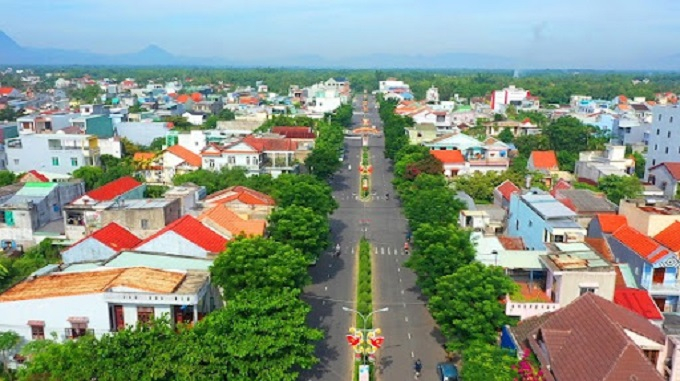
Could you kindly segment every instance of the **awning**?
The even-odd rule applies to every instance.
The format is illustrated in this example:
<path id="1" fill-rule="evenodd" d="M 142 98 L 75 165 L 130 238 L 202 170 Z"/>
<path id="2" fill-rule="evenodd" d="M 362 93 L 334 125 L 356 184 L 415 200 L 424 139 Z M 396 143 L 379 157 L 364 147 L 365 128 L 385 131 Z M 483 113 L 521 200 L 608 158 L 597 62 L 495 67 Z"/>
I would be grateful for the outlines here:
<path id="1" fill-rule="evenodd" d="M 67 320 L 68 322 L 78 324 L 85 324 L 89 323 L 89 318 L 87 317 L 69 317 Z"/>
<path id="2" fill-rule="evenodd" d="M 27 323 L 27 325 L 32 326 L 36 326 L 43 327 L 45 326 L 45 322 L 40 320 L 29 320 Z"/>

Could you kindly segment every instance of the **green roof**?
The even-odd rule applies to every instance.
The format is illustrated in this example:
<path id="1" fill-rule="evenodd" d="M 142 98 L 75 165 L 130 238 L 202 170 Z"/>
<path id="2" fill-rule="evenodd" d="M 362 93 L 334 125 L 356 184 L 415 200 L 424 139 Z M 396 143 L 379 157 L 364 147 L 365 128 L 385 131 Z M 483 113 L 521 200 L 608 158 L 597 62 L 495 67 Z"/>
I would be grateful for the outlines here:
<path id="1" fill-rule="evenodd" d="M 135 252 L 123 252 L 104 265 L 106 267 L 120 268 L 129 267 L 147 267 L 166 270 L 197 270 L 208 271 L 212 264 L 212 260 L 197 258 L 184 257 L 165 254 L 158 254 Z"/>
<path id="2" fill-rule="evenodd" d="M 59 185 L 56 183 L 49 183 L 27 182 L 16 194 L 17 196 L 32 197 L 45 197 L 49 195 L 55 187 Z"/>

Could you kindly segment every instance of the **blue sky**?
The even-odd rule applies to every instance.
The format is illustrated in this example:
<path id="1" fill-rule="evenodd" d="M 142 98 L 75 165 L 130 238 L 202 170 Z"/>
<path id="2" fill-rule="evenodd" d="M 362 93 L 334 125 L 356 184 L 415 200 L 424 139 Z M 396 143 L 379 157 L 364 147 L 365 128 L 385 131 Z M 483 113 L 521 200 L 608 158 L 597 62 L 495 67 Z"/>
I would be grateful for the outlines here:
<path id="1" fill-rule="evenodd" d="M 114 53 L 133 52 L 153 43 L 175 54 L 193 56 L 216 56 L 241 59 L 303 55 L 312 54 L 332 58 L 378 53 L 402 54 L 479 53 L 510 57 L 533 63 L 607 67 L 610 62 L 678 54 L 680 49 L 676 42 L 680 33 L 680 0 L 656 0 L 648 5 L 638 0 L 516 0 L 459 1 L 455 0 L 243 0 L 239 1 L 227 0 L 0 0 L 0 28 L 23 46 L 64 48 Z"/>

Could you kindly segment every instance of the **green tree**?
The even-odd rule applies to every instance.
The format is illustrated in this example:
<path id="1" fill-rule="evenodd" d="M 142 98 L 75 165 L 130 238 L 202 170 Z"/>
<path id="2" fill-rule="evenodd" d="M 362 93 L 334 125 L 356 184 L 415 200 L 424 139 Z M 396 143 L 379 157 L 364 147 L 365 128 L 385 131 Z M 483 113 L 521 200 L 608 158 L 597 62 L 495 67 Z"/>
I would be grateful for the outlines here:
<path id="1" fill-rule="evenodd" d="M 169 187 L 161 185 L 147 185 L 144 195 L 145 198 L 162 198 L 165 193 L 169 188 Z"/>
<path id="2" fill-rule="evenodd" d="M 270 224 L 269 229 L 270 237 L 279 242 L 289 245 L 305 254 L 308 260 L 315 260 L 329 244 L 329 237 L 330 229 L 327 217 L 316 213 L 310 208 L 294 205 L 289 207 L 278 208 L 273 211 L 269 217 Z"/>
<path id="3" fill-rule="evenodd" d="M 314 149 L 310 155 L 305 159 L 305 166 L 310 169 L 311 173 L 321 179 L 327 179 L 339 169 L 342 163 L 339 160 L 338 150 L 331 147 L 319 147 Z"/>
<path id="4" fill-rule="evenodd" d="M 321 215 L 327 216 L 331 214 L 338 206 L 337 202 L 332 198 L 332 191 L 329 185 L 313 176 L 309 175 L 284 174 L 275 179 L 274 188 L 272 195 L 279 206 L 291 206 L 296 205 L 310 208 Z"/>
<path id="5" fill-rule="evenodd" d="M 189 122 L 188 122 L 187 118 L 180 116 L 165 116 L 167 117 L 163 117 L 163 121 L 168 123 L 172 123 L 175 129 L 180 130 L 190 130 L 195 127 Z"/>
<path id="6" fill-rule="evenodd" d="M 5 121 L 14 121 L 24 113 L 23 109 L 16 111 L 11 107 L 6 107 L 8 108 L 0 109 L 0 122 Z"/>
<path id="7" fill-rule="evenodd" d="M 609 200 L 617 205 L 622 199 L 637 198 L 641 196 L 644 189 L 643 185 L 637 177 L 631 176 L 625 176 L 609 175 L 598 179 L 598 188 L 606 195 Z"/>
<path id="8" fill-rule="evenodd" d="M 310 279 L 307 270 L 308 261 L 303 253 L 286 244 L 260 237 L 252 238 L 246 238 L 240 237 L 229 244 L 226 250 L 216 258 L 210 269 L 213 283 L 224 289 L 225 299 L 230 299 L 243 290 L 263 289 L 271 292 L 283 288 L 291 288 L 298 289 L 309 283 Z"/>
<path id="9" fill-rule="evenodd" d="M 463 367 L 460 374 L 461 378 L 467 381 L 513 381 L 518 380 L 519 375 L 516 369 L 518 362 L 517 357 L 506 349 L 501 348 L 497 345 L 493 345 L 482 342 L 475 342 L 463 350 Z"/>
<path id="10" fill-rule="evenodd" d="M 518 112 L 516 106 L 515 106 L 511 104 L 506 107 L 505 113 L 509 119 L 513 119 L 517 118 Z"/>
<path id="11" fill-rule="evenodd" d="M 431 297 L 429 305 L 433 316 L 449 341 L 446 346 L 451 350 L 464 348 L 477 341 L 492 344 L 496 343 L 498 330 L 504 325 L 510 322 L 510 318 L 505 314 L 505 307 L 500 301 L 503 297 L 514 292 L 517 286 L 505 274 L 501 267 L 492 266 L 488 267 L 478 262 L 473 262 L 458 269 L 455 273 L 441 277 L 437 281 L 434 295 Z"/>
<path id="12" fill-rule="evenodd" d="M 457 228 L 453 225 L 432 225 L 424 222 L 413 234 L 414 244 L 414 250 L 406 265 L 414 270 L 418 277 L 416 281 L 426 295 L 430 295 L 434 293 L 437 280 L 443 276 L 453 273 L 460 268 L 472 262 L 475 256 L 475 251 L 468 232 Z"/>
<path id="13" fill-rule="evenodd" d="M 439 175 L 443 174 L 443 163 L 436 158 L 429 154 L 427 156 L 417 161 L 407 164 L 405 169 L 404 178 L 407 180 L 412 180 L 422 174 Z"/>
<path id="14" fill-rule="evenodd" d="M 91 85 L 81 89 L 74 89 L 70 90 L 70 98 L 87 103 L 91 103 L 92 102 L 96 103 L 100 101 L 100 97 L 103 93 L 103 90 L 99 86 L 95 85 Z"/>
<path id="15" fill-rule="evenodd" d="M 513 142 L 514 138 L 515 138 L 510 128 L 506 127 L 499 133 L 498 138 L 500 140 L 505 143 L 509 143 Z"/>
<path id="16" fill-rule="evenodd" d="M 13 331 L 7 331 L 3 332 L 0 332 L 0 353 L 3 359 L 3 369 L 5 374 L 9 375 L 10 381 L 13 377 L 9 371 L 8 364 L 11 351 L 14 350 L 21 341 L 21 336 Z"/>
<path id="17" fill-rule="evenodd" d="M 128 112 L 131 113 L 142 113 L 144 110 L 141 105 L 138 101 L 135 101 L 134 105 L 133 105 L 128 108 Z"/>
<path id="18" fill-rule="evenodd" d="M 644 156 L 644 155 L 639 152 L 633 152 L 632 155 L 631 155 L 635 163 L 635 176 L 639 178 L 643 178 L 644 176 L 646 164 L 646 160 Z"/>
<path id="19" fill-rule="evenodd" d="M 13 173 L 13 172 L 5 170 L 0 170 L 0 186 L 4 186 L 13 184 L 13 183 L 17 182 L 18 178 L 18 176 Z"/>
<path id="20" fill-rule="evenodd" d="M 311 308 L 299 298 L 300 290 L 274 290 L 270 291 L 249 289 L 234 296 L 223 310 L 212 313 L 199 323 L 193 331 L 200 346 L 200 351 L 195 353 L 195 357 L 187 360 L 195 360 L 201 368 L 198 373 L 203 375 L 200 380 L 231 380 L 236 381 L 267 380 L 298 381 L 300 370 L 309 369 L 319 361 L 314 353 L 316 342 L 323 338 L 322 332 L 307 325 L 306 320 Z"/>
<path id="21" fill-rule="evenodd" d="M 151 151 L 156 151 L 154 152 L 160 151 L 162 150 L 164 145 L 165 145 L 166 141 L 165 137 L 160 137 L 153 139 L 148 148 Z"/>
<path id="22" fill-rule="evenodd" d="M 85 184 L 85 187 L 87 191 L 95 189 L 99 181 L 102 177 L 104 172 L 100 167 L 87 166 L 83 166 L 75 170 L 72 174 L 74 178 L 82 179 Z"/>

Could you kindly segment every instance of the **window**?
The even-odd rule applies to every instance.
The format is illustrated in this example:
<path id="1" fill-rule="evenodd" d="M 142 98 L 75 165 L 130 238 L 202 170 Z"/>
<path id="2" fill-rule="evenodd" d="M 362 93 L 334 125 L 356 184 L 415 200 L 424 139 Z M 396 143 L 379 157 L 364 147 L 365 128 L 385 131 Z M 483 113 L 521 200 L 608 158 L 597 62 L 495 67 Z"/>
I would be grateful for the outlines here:
<path id="1" fill-rule="evenodd" d="M 144 229 L 148 229 L 149 227 L 149 223 L 148 219 L 141 219 L 141 228 Z"/>
<path id="2" fill-rule="evenodd" d="M 252 157 L 248 156 L 246 158 L 246 164 L 249 165 L 250 165 L 251 158 Z"/>
<path id="3" fill-rule="evenodd" d="M 673 123 L 673 117 L 672 115 L 669 119 L 669 122 L 672 123 Z"/>
<path id="4" fill-rule="evenodd" d="M 84 336 L 88 333 L 88 324 L 84 318 L 70 318 L 71 322 L 71 328 L 66 328 L 66 337 L 70 339 L 75 339 Z"/>
<path id="5" fill-rule="evenodd" d="M 667 133 L 667 137 L 670 138 L 671 136 L 671 131 L 668 131 Z"/>
<path id="6" fill-rule="evenodd" d="M 214 168 L 215 166 L 215 160 L 213 159 L 209 159 L 208 164 L 210 168 Z"/>
<path id="7" fill-rule="evenodd" d="M 148 324 L 154 317 L 154 308 L 152 307 L 137 307 L 137 318 L 138 322 L 144 324 Z"/>
<path id="8" fill-rule="evenodd" d="M 520 230 L 519 229 L 520 224 L 519 226 L 519 220 L 516 220 L 516 230 Z"/>
<path id="9" fill-rule="evenodd" d="M 229 156 L 227 157 L 228 163 L 229 164 L 235 164 L 235 156 Z"/>
<path id="10" fill-rule="evenodd" d="M 29 325 L 31 329 L 31 335 L 33 340 L 41 340 L 45 338 L 44 331 L 44 322 L 34 321 L 30 321 Z"/>
<path id="11" fill-rule="evenodd" d="M 593 293 L 593 294 L 596 293 L 597 289 L 596 287 L 580 287 L 580 295 L 583 295 L 588 292 Z"/>
<path id="12" fill-rule="evenodd" d="M 657 350 L 643 350 L 643 352 L 645 356 L 652 364 L 656 365 L 658 358 L 659 351 Z"/>
<path id="13" fill-rule="evenodd" d="M 555 235 L 553 238 L 553 242 L 561 243 L 565 242 L 564 240 L 564 236 L 562 235 Z"/>
<path id="14" fill-rule="evenodd" d="M 73 156 L 70 160 L 71 164 L 71 166 L 76 167 L 78 166 L 78 159 L 74 157 Z"/>
<path id="15" fill-rule="evenodd" d="M 658 149 L 658 144 L 655 144 L 654 146 L 654 150 L 657 151 Z"/>
<path id="16" fill-rule="evenodd" d="M 13 159 L 13 161 L 15 165 L 19 165 L 19 159 Z"/>
<path id="17" fill-rule="evenodd" d="M 665 149 L 665 153 L 668 154 L 669 153 L 669 149 L 667 146 Z"/>
<path id="18" fill-rule="evenodd" d="M 658 121 L 661 121 L 662 117 L 662 116 L 660 113 L 658 116 Z"/>
<path id="19" fill-rule="evenodd" d="M 59 158 L 57 157 L 52 157 L 52 165 L 55 166 L 59 166 Z"/>
<path id="20" fill-rule="evenodd" d="M 656 131 L 656 135 L 660 135 L 660 129 L 657 129 Z"/>
<path id="21" fill-rule="evenodd" d="M 529 221 L 528 226 L 530 227 L 534 226 L 533 225 L 532 221 Z"/>
<path id="22" fill-rule="evenodd" d="M 653 166 L 656 165 L 656 159 L 654 159 L 653 158 L 652 163 Z"/>

